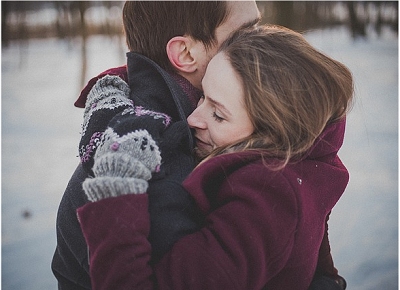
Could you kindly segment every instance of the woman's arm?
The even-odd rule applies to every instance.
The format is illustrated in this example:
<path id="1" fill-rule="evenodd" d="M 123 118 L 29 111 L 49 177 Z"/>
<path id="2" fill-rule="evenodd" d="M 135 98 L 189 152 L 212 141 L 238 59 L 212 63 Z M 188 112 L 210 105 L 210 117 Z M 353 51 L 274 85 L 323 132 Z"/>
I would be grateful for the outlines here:
<path id="1" fill-rule="evenodd" d="M 133 101 L 129 99 L 129 87 L 127 83 L 117 76 L 104 75 L 105 76 L 97 80 L 87 95 L 83 119 L 81 137 L 79 144 L 79 154 L 82 165 L 87 173 L 92 174 L 93 159 L 102 135 L 109 125 L 109 122 L 118 114 L 128 108 L 133 108 Z"/>
<path id="2" fill-rule="evenodd" d="M 218 207 L 205 212 L 206 218 L 204 227 L 199 231 L 180 239 L 166 255 L 152 269 L 149 263 L 151 252 L 147 237 L 149 223 L 146 209 L 147 195 L 128 195 L 113 200 L 107 199 L 101 204 L 95 203 L 85 206 L 78 211 L 82 229 L 89 246 L 91 276 L 94 289 L 116 289 L 115 285 L 122 286 L 117 289 L 130 289 L 144 285 L 142 289 L 261 289 L 285 264 L 291 249 L 296 226 L 296 203 L 291 191 L 279 195 L 279 202 L 276 198 L 277 194 L 272 187 L 267 186 L 268 182 L 253 174 L 252 181 L 248 176 L 228 182 L 233 186 L 228 190 L 224 189 L 219 194 Z M 106 221 L 103 226 L 96 215 L 101 215 Z M 111 271 L 104 271 L 105 266 Z"/>
<path id="3" fill-rule="evenodd" d="M 154 289 L 154 285 L 152 277 L 152 269 L 150 265 L 151 250 L 151 246 L 147 238 L 150 228 L 148 209 L 148 198 L 147 194 L 131 194 L 118 197 L 104 199 L 93 203 L 89 203 L 78 209 L 78 216 L 89 250 L 89 267 L 93 290 L 102 289 Z"/>

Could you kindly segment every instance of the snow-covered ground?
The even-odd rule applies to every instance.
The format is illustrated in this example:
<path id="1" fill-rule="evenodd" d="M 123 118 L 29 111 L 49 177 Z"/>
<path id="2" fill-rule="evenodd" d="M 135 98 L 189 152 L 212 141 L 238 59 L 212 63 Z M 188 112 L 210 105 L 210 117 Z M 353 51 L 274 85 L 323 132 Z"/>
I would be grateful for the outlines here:
<path id="1" fill-rule="evenodd" d="M 71 45 L 54 39 L 30 41 L 26 47 L 13 45 L 2 49 L 2 259 L 2 287 L 6 290 L 38 290 L 57 289 L 56 282 L 51 272 L 50 265 L 55 246 L 55 221 L 58 204 L 68 181 L 78 162 L 77 147 L 83 110 L 72 106 L 80 90 L 80 44 Z M 356 89 L 356 102 L 353 110 L 349 116 L 345 142 L 340 154 L 351 175 L 350 183 L 343 197 L 332 212 L 330 224 L 330 238 L 336 266 L 349 283 L 348 290 L 398 289 L 398 42 L 397 35 L 387 32 L 380 37 L 373 37 L 367 40 L 352 40 L 345 28 L 310 32 L 305 36 L 318 48 L 347 65 L 354 74 Z M 89 43 L 88 76 L 93 76 L 107 68 L 124 64 L 124 55 L 116 40 L 102 37 L 91 37 Z"/>

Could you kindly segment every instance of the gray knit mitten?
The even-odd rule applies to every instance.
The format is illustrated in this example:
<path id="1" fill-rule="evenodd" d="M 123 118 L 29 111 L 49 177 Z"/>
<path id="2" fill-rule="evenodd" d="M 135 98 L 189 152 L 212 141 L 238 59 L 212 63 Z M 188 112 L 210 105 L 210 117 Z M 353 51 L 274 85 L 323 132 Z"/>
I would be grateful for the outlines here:
<path id="1" fill-rule="evenodd" d="M 145 130 L 138 130 L 119 136 L 112 128 L 108 128 L 103 135 L 94 157 L 94 164 L 93 168 L 94 178 L 87 178 L 83 183 L 83 188 L 90 202 L 91 201 L 97 201 L 105 198 L 118 196 L 128 194 L 135 194 L 146 193 L 148 186 L 148 180 L 152 178 L 152 173 L 158 171 L 161 163 L 161 157 L 159 149 L 157 145 L 149 133 Z"/>
<path id="2" fill-rule="evenodd" d="M 130 89 L 127 83 L 119 77 L 107 75 L 100 79 L 99 79 L 89 92 L 85 105 L 84 117 L 84 121 L 82 127 L 83 135 L 94 112 L 101 110 L 111 110 L 115 112 L 115 109 L 122 107 L 129 107 L 134 106 L 132 102 L 129 98 Z M 112 117 L 116 114 L 114 113 L 111 117 Z"/>
<path id="3" fill-rule="evenodd" d="M 79 145 L 79 154 L 83 167 L 88 173 L 92 174 L 91 170 L 93 166 L 95 152 L 99 143 L 100 137 L 104 132 L 106 130 L 111 119 L 119 113 L 128 108 L 134 108 L 133 101 L 129 99 L 129 94 L 130 90 L 128 84 L 120 78 L 116 76 L 107 75 L 97 81 L 90 91 L 87 97 L 82 128 L 82 136 Z"/>

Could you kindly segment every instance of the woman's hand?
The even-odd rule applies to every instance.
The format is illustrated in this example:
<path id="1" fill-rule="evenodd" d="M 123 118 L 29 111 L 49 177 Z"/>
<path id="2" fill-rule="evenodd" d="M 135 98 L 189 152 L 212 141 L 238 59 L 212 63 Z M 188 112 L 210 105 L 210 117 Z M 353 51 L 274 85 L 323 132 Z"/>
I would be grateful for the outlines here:
<path id="1" fill-rule="evenodd" d="M 112 128 L 108 128 L 101 138 L 100 144 L 94 157 L 94 164 L 93 168 L 94 178 L 87 178 L 83 184 L 83 188 L 87 196 L 90 201 L 97 201 L 104 198 L 118 196 L 126 194 L 135 194 L 146 193 L 148 186 L 148 180 L 152 178 L 152 173 L 158 171 L 161 164 L 161 157 L 159 149 L 152 137 L 146 130 L 138 130 L 119 136 Z"/>

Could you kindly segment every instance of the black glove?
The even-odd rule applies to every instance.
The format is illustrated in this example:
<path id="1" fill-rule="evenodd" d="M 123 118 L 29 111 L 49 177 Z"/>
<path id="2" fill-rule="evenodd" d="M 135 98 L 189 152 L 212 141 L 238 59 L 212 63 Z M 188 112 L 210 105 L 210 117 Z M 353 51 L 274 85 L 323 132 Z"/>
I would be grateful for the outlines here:
<path id="1" fill-rule="evenodd" d="M 322 275 L 314 277 L 314 278 L 308 290 L 345 290 L 347 286 L 346 280 L 343 277 L 339 276 L 335 279 L 331 277 Z"/>

